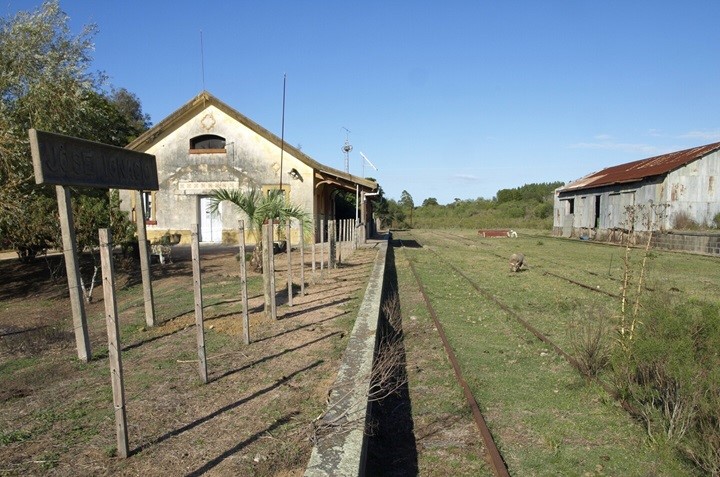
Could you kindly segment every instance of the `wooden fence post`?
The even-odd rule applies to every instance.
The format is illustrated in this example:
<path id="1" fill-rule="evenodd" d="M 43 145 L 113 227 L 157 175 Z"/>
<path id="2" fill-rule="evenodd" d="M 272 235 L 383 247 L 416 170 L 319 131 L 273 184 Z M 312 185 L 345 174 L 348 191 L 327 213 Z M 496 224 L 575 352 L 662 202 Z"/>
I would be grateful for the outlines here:
<path id="1" fill-rule="evenodd" d="M 262 227 L 259 246 L 262 248 L 262 259 L 263 281 L 264 311 L 269 317 L 270 313 L 270 280 L 269 269 L 270 255 L 272 254 L 272 250 L 268 246 L 268 239 L 267 241 L 268 228 L 273 226 L 269 224 L 263 224 Z"/>
<path id="2" fill-rule="evenodd" d="M 334 269 L 337 267 L 336 244 L 336 220 L 328 220 L 328 237 L 329 241 L 328 264 L 328 269 Z"/>
<path id="3" fill-rule="evenodd" d="M 287 273 L 287 282 L 288 304 L 289 308 L 293 306 L 293 280 L 292 271 L 291 248 L 291 222 L 289 218 L 286 222 L 286 241 L 287 263 L 288 270 Z"/>
<path id="4" fill-rule="evenodd" d="M 243 323 L 243 341 L 246 346 L 250 343 L 249 328 L 248 300 L 247 285 L 247 269 L 245 251 L 246 244 L 245 241 L 245 231 L 243 219 L 238 221 L 239 229 L 239 243 L 240 261 L 241 287 L 242 317 Z"/>
<path id="5" fill-rule="evenodd" d="M 316 269 L 316 245 L 315 236 L 313 233 L 313 239 L 311 245 L 311 263 L 312 261 L 311 269 L 314 280 Z"/>
<path id="6" fill-rule="evenodd" d="M 335 222 L 336 229 L 335 234 L 337 236 L 336 240 L 337 260 L 335 266 L 332 268 L 336 268 L 338 264 L 342 264 L 342 253 L 343 241 L 342 243 L 343 237 L 343 222 L 344 221 L 340 220 Z"/>
<path id="7" fill-rule="evenodd" d="M 108 350 L 110 371 L 113 395 L 113 400 L 118 456 L 122 458 L 128 458 L 129 450 L 124 389 L 118 314 L 115 293 L 115 284 L 112 251 L 111 234 L 108 229 L 100 229 L 99 233 L 101 265 L 102 270 L 106 325 L 108 338 Z"/>
<path id="8" fill-rule="evenodd" d="M 305 288 L 304 284 L 305 280 L 304 275 L 305 266 L 304 251 L 304 221 L 301 219 L 299 222 L 299 229 L 300 251 L 300 281 L 301 283 L 300 288 L 300 292 L 301 296 L 305 296 Z"/>
<path id="9" fill-rule="evenodd" d="M 273 219 L 270 223 L 263 226 L 264 238 L 264 250 L 266 254 L 266 267 L 264 267 L 263 273 L 267 282 L 265 294 L 266 300 L 265 309 L 271 318 L 272 319 L 277 320 L 276 292 L 274 262 L 273 239 Z"/>
<path id="10" fill-rule="evenodd" d="M 200 263 L 198 224 L 191 224 L 191 247 L 193 274 L 196 331 L 198 359 L 199 361 L 199 371 L 201 379 L 204 383 L 208 383 L 207 370 L 207 364 L 205 348 L 203 307 L 202 286 Z"/>
<path id="11" fill-rule="evenodd" d="M 320 270 L 322 271 L 324 267 L 324 251 L 325 229 L 325 219 L 321 219 L 320 222 Z"/>

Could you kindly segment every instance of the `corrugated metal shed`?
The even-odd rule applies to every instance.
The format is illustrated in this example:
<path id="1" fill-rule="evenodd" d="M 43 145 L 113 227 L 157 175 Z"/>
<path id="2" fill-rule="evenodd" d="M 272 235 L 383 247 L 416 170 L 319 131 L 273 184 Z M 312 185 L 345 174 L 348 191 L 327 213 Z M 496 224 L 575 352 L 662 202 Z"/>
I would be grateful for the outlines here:
<path id="1" fill-rule="evenodd" d="M 662 155 L 607 168 L 588 175 L 557 190 L 561 193 L 618 184 L 637 182 L 647 178 L 666 174 L 715 151 L 720 149 L 720 142 L 706 145 Z"/>

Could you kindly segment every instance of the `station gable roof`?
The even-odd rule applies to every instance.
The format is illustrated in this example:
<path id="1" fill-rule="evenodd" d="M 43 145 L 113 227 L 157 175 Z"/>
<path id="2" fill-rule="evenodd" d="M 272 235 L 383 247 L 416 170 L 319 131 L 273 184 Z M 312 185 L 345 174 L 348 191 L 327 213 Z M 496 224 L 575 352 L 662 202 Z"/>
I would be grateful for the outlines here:
<path id="1" fill-rule="evenodd" d="M 144 152 L 182 124 L 189 120 L 209 105 L 213 105 L 260 136 L 291 154 L 298 159 L 314 169 L 319 179 L 347 188 L 354 190 L 356 184 L 365 189 L 375 190 L 379 187 L 376 182 L 356 176 L 322 164 L 316 161 L 298 149 L 287 143 L 283 143 L 280 138 L 206 91 L 203 91 L 198 95 L 127 145 L 127 149 Z"/>

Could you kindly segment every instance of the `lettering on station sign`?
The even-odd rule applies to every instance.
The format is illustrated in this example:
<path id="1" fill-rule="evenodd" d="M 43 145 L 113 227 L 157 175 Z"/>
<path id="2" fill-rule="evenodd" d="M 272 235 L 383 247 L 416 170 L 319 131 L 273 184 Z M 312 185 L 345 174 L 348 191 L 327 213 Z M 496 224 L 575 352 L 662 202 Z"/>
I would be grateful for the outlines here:
<path id="1" fill-rule="evenodd" d="M 36 184 L 67 185 L 100 188 L 110 188 L 140 190 L 159 190 L 155 156 L 118 147 L 49 132 L 30 129 L 29 133 Z"/>

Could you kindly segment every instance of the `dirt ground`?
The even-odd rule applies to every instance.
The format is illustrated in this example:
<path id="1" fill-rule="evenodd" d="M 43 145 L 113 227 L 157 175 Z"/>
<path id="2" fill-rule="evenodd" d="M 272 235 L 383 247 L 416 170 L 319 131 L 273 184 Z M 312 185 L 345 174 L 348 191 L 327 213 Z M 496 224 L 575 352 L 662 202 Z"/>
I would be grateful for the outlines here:
<path id="1" fill-rule="evenodd" d="M 61 256 L 40 258 L 30 265 L 11 260 L 0 260 L 0 475 L 195 475 L 302 476 L 311 450 L 310 424 L 325 408 L 328 390 L 334 379 L 377 249 L 372 247 L 346 253 L 338 270 L 310 271 L 310 254 L 306 251 L 305 296 L 299 294 L 299 272 L 295 278 L 296 290 L 292 307 L 287 306 L 285 255 L 277 255 L 278 320 L 270 320 L 262 310 L 262 295 L 256 291 L 250 298 L 251 345 L 243 345 L 239 288 L 239 266 L 232 248 L 214 247 L 202 249 L 203 286 L 209 384 L 201 384 L 198 371 L 192 285 L 192 268 L 188 250 L 177 246 L 171 265 L 152 264 L 157 326 L 146 330 L 141 290 L 137 271 L 124 272 L 118 267 L 117 281 L 130 455 L 126 460 L 116 457 L 116 437 L 107 355 L 107 343 L 101 285 L 93 291 L 94 301 L 87 306 L 93 359 L 85 364 L 77 359 Z M 299 252 L 294 252 L 293 263 L 299 263 Z M 258 280 L 257 274 L 250 274 L 249 281 Z"/>

